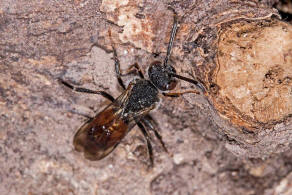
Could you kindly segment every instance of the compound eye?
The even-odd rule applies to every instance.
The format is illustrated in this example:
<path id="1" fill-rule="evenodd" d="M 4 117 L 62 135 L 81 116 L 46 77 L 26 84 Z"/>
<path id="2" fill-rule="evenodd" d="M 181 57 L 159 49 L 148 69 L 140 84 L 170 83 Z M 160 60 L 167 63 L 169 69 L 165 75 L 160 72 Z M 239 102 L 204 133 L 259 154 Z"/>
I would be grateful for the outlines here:
<path id="1" fill-rule="evenodd" d="M 175 88 L 177 84 L 177 81 L 175 79 L 171 79 L 167 85 L 166 88 L 166 90 L 171 90 Z"/>

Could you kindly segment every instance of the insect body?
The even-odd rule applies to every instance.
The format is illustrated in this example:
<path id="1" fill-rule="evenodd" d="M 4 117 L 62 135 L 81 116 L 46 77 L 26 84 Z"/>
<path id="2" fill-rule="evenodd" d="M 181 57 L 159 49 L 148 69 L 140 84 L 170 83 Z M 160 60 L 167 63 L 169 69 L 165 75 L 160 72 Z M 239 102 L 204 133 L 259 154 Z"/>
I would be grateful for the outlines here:
<path id="1" fill-rule="evenodd" d="M 157 89 L 147 80 L 140 80 L 138 79 L 131 82 L 125 91 L 107 107 L 79 129 L 74 138 L 74 145 L 77 151 L 83 151 L 87 159 L 93 160 L 97 160 L 101 159 L 111 152 L 128 132 L 131 129 L 135 126 L 138 121 L 139 121 L 154 108 L 156 103 L 159 101 Z"/>
<path id="2" fill-rule="evenodd" d="M 173 42 L 177 28 L 177 21 L 175 17 L 166 56 L 163 64 L 158 61 L 153 62 L 148 69 L 148 75 L 149 79 L 145 79 L 143 74 L 138 64 L 132 65 L 129 70 L 134 68 L 139 74 L 140 78 L 132 80 L 126 89 L 121 77 L 120 65 L 115 48 L 113 47 L 114 58 L 115 62 L 115 68 L 119 84 L 124 88 L 124 92 L 119 97 L 115 99 L 110 95 L 103 91 L 95 91 L 83 88 L 77 88 L 64 81 L 61 81 L 63 84 L 75 91 L 102 95 L 104 97 L 112 101 L 112 103 L 82 126 L 75 135 L 73 142 L 76 150 L 84 153 L 85 158 L 92 160 L 98 160 L 103 158 L 109 154 L 120 142 L 133 127 L 137 124 L 146 139 L 151 165 L 153 165 L 153 156 L 151 142 L 151 137 L 148 131 L 153 131 L 166 152 L 167 150 L 158 131 L 157 130 L 155 122 L 149 114 L 149 112 L 155 108 L 160 100 L 159 96 L 161 91 L 168 91 L 174 89 L 177 83 L 177 78 L 194 84 L 203 90 L 205 90 L 203 86 L 195 80 L 184 77 L 176 74 L 175 68 L 168 64 L 168 59 L 169 59 Z M 166 96 L 172 96 L 176 97 L 186 93 L 198 93 L 197 91 L 193 90 L 177 93 L 171 93 L 163 92 L 162 94 Z M 110 31 L 109 36 L 111 37 Z"/>

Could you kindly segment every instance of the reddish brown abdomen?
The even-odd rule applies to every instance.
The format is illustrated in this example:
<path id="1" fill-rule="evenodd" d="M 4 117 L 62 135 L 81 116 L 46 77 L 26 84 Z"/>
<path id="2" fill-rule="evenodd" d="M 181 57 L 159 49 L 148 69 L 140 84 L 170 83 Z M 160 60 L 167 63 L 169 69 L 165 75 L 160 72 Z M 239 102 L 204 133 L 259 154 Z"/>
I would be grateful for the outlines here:
<path id="1" fill-rule="evenodd" d="M 77 151 L 83 151 L 86 158 L 90 160 L 97 160 L 101 159 L 110 153 L 127 133 L 128 131 L 128 126 L 117 114 L 112 108 L 111 106 L 110 106 L 100 113 L 92 120 L 81 127 L 75 135 L 73 143 Z"/>

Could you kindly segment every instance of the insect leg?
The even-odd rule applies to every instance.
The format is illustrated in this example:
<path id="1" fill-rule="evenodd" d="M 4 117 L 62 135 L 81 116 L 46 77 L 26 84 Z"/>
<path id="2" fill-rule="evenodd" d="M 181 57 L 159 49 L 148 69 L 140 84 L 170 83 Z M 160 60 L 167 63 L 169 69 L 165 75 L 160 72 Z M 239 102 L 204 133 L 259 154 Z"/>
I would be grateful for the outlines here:
<path id="1" fill-rule="evenodd" d="M 134 71 L 139 73 L 137 74 L 142 78 L 144 78 L 144 75 L 140 67 L 137 63 L 132 64 L 123 74 L 120 68 L 120 62 L 117 56 L 117 54 L 116 50 L 112 45 L 113 50 L 115 65 L 115 69 L 117 78 L 120 85 L 123 89 L 126 89 L 125 85 L 122 79 L 121 80 L 121 76 L 123 76 L 133 73 Z"/>
<path id="2" fill-rule="evenodd" d="M 187 91 L 181 92 L 177 92 L 163 93 L 165 92 L 161 93 L 165 96 L 172 97 L 178 97 L 182 95 L 188 93 L 192 93 L 199 94 L 201 93 L 195 90 L 189 90 Z"/>
<path id="3" fill-rule="evenodd" d="M 137 74 L 141 77 L 140 78 L 144 79 L 144 75 L 139 65 L 137 64 L 139 63 L 134 63 L 134 64 L 130 66 L 127 70 L 124 71 L 124 73 L 121 73 L 121 76 L 125 76 L 132 73 L 139 73 Z M 120 72 L 122 72 L 121 69 Z"/>
<path id="4" fill-rule="evenodd" d="M 111 31 L 109 28 L 108 33 L 109 37 L 111 42 L 111 44 L 113 51 L 113 59 L 115 63 L 115 70 L 118 81 L 118 82 L 123 89 L 127 89 L 126 88 L 122 79 L 121 78 L 120 63 L 119 59 L 118 58 L 116 48 L 115 49 L 114 44 L 112 38 Z"/>
<path id="5" fill-rule="evenodd" d="M 145 128 L 142 123 L 138 122 L 137 124 L 144 136 L 145 137 L 148 149 L 149 156 L 150 162 L 150 166 L 153 167 L 154 163 L 153 158 L 153 154 L 151 142 L 150 143 L 151 138 L 147 132 Z"/>
<path id="6" fill-rule="evenodd" d="M 113 50 L 113 57 L 115 64 L 115 69 L 117 78 L 120 85 L 123 89 L 127 89 L 126 88 L 122 79 L 121 78 L 120 62 L 117 56 L 117 54 L 116 50 L 114 46 L 112 46 Z"/>
<path id="7" fill-rule="evenodd" d="M 116 49 L 113 43 L 111 32 L 111 30 L 108 31 L 108 32 L 110 40 L 111 40 L 113 52 L 113 59 L 115 63 L 115 70 L 118 81 L 120 85 L 123 89 L 126 89 L 125 85 L 121 77 L 122 76 L 130 74 L 134 71 L 136 72 L 137 71 L 140 77 L 143 78 L 144 78 L 144 74 L 143 74 L 141 69 L 139 65 L 136 63 L 135 63 L 128 68 L 125 72 L 126 73 L 122 73 L 120 66 L 120 61 L 119 61 Z"/>
<path id="8" fill-rule="evenodd" d="M 113 102 L 115 100 L 114 97 L 107 93 L 108 92 L 102 91 L 96 91 L 84 88 L 76 87 L 72 85 L 67 82 L 60 79 L 59 81 L 64 85 L 74 91 L 79 92 L 94 94 L 98 94 L 101 95 L 109 100 Z"/>
<path id="9" fill-rule="evenodd" d="M 70 110 L 71 113 L 79 115 L 84 117 L 87 118 L 88 121 L 87 122 L 92 120 L 93 118 L 93 117 L 87 114 L 79 112 L 75 110 Z"/>
<path id="10" fill-rule="evenodd" d="M 157 131 L 158 126 L 156 122 L 154 120 L 150 115 L 146 115 L 142 120 L 143 124 L 149 129 L 154 132 L 154 133 L 156 137 L 159 141 L 166 153 L 167 152 L 168 154 L 168 151 L 166 147 L 164 142 L 163 141 L 162 137 L 158 131 L 158 129 Z"/>

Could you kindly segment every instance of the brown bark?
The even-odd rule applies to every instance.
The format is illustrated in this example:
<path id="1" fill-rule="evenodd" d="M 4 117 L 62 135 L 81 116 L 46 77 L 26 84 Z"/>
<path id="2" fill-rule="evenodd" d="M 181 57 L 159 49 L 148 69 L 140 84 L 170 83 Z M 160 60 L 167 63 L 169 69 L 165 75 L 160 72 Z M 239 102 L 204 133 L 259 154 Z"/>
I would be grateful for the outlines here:
<path id="1" fill-rule="evenodd" d="M 64 1 L 21 1 L 13 2 L 3 0 L 0 5 L 0 168 L 0 191 L 6 194 L 38 194 L 42 193 L 65 194 L 170 194 L 290 194 L 292 154 L 290 150 L 291 141 L 292 86 L 292 29 L 291 24 L 281 21 L 278 12 L 271 7 L 276 1 L 203 0 L 195 1 L 150 1 L 119 0 L 88 1 L 84 0 Z M 74 84 L 93 89 L 102 89 L 117 97 L 122 91 L 116 80 L 111 50 L 111 41 L 107 35 L 110 28 L 123 70 L 137 61 L 145 74 L 151 61 L 164 59 L 173 20 L 172 12 L 168 5 L 177 12 L 180 20 L 180 26 L 175 41 L 170 63 L 175 67 L 178 73 L 187 77 L 197 76 L 208 90 L 204 95 L 187 94 L 177 99 L 163 97 L 159 108 L 152 113 L 160 127 L 162 135 L 170 154 L 164 153 L 158 142 L 154 146 L 155 166 L 152 170 L 147 167 L 148 161 L 147 151 L 142 134 L 135 127 L 110 156 L 100 161 L 91 162 L 84 159 L 81 154 L 74 151 L 72 141 L 75 131 L 87 120 L 79 114 L 92 115 L 108 103 L 99 96 L 74 93 L 58 83 L 56 79 L 61 78 Z M 181 81 L 175 90 L 190 89 L 191 85 Z M 129 76 L 124 79 L 129 81 L 133 78 Z"/>

